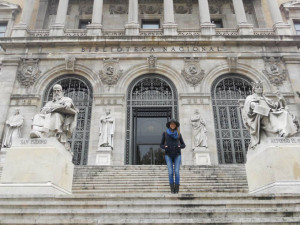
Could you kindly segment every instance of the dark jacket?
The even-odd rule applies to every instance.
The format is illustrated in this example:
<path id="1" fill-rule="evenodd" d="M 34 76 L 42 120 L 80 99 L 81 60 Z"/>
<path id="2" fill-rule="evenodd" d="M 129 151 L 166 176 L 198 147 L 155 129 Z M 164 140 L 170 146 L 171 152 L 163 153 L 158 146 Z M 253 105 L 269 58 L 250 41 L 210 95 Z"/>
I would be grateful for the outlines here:
<path id="1" fill-rule="evenodd" d="M 176 140 L 171 137 L 165 132 L 162 135 L 162 137 L 160 145 L 161 148 L 164 149 L 166 154 L 173 158 L 177 156 L 177 155 L 181 155 L 181 149 L 185 148 L 185 146 L 186 146 L 184 142 L 181 133 L 179 139 L 176 139 Z M 165 148 L 165 146 L 169 146 L 167 147 Z M 166 142 L 165 140 L 166 138 Z"/>

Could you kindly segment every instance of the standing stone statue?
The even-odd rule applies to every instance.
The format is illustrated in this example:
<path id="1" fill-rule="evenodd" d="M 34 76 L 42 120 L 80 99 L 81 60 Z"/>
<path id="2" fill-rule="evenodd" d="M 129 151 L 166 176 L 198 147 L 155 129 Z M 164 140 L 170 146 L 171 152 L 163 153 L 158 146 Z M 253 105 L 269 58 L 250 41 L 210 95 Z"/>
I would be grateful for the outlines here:
<path id="1" fill-rule="evenodd" d="M 246 128 L 250 131 L 251 141 L 249 148 L 253 148 L 257 145 L 264 141 L 267 137 L 289 137 L 294 135 L 298 131 L 297 122 L 294 116 L 287 111 L 286 107 L 286 103 L 283 97 L 280 93 L 277 93 L 277 101 L 273 101 L 267 98 L 263 94 L 263 86 L 260 81 L 256 83 L 253 83 L 253 94 L 248 96 L 245 101 L 244 106 L 241 110 L 244 124 Z"/>
<path id="2" fill-rule="evenodd" d="M 24 121 L 24 117 L 20 114 L 20 109 L 15 109 L 14 114 L 15 115 L 10 116 L 8 120 L 6 122 L 6 130 L 3 141 L 3 145 L 2 146 L 6 148 L 10 148 L 14 139 L 22 137 L 21 136 L 21 129 Z"/>
<path id="3" fill-rule="evenodd" d="M 199 147 L 206 147 L 207 149 L 207 132 L 206 125 L 199 112 L 200 111 L 196 109 L 194 114 L 191 116 L 191 120 L 193 131 L 193 149 Z"/>
<path id="4" fill-rule="evenodd" d="M 30 138 L 38 138 L 45 137 L 43 138 L 52 137 L 57 137 L 58 141 L 64 145 L 68 151 L 69 149 L 67 138 L 71 138 L 73 130 L 76 128 L 77 118 L 77 110 L 75 107 L 72 99 L 68 97 L 64 97 L 63 94 L 62 85 L 56 84 L 53 88 L 53 100 L 46 103 L 46 104 L 42 109 L 39 114 L 35 115 L 33 121 L 32 126 L 32 130 L 30 134 Z"/>
<path id="5" fill-rule="evenodd" d="M 101 147 L 111 147 L 113 150 L 113 139 L 115 127 L 114 119 L 111 115 L 110 113 L 110 109 L 106 109 L 106 115 L 101 117 L 100 119 L 99 130 L 99 141 L 98 146 Z"/>

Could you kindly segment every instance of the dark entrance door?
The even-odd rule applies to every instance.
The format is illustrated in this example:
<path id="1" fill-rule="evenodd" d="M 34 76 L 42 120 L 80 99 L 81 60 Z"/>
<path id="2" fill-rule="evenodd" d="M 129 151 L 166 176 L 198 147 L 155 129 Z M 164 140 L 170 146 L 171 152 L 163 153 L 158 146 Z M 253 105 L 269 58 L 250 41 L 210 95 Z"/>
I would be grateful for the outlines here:
<path id="1" fill-rule="evenodd" d="M 134 164 L 139 165 L 160 165 L 165 164 L 164 154 L 164 150 L 160 148 L 160 143 L 162 134 L 166 129 L 165 125 L 171 117 L 172 113 L 172 107 L 167 107 L 165 108 L 134 108 L 133 111 L 134 138 L 133 143 L 134 149 L 133 160 Z"/>

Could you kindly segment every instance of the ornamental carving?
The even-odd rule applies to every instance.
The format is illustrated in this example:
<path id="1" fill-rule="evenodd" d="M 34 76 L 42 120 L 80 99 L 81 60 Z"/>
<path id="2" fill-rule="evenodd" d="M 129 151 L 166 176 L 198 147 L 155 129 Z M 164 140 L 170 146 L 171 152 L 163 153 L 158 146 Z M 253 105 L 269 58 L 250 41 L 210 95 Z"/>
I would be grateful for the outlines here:
<path id="1" fill-rule="evenodd" d="M 23 59 L 19 67 L 17 74 L 17 78 L 21 85 L 27 88 L 34 84 L 36 80 L 40 74 L 41 73 L 38 67 L 38 64 L 39 60 L 37 59 Z"/>
<path id="2" fill-rule="evenodd" d="M 238 61 L 238 57 L 227 57 L 227 61 L 229 69 L 229 71 L 233 71 L 237 69 Z"/>
<path id="3" fill-rule="evenodd" d="M 154 5 L 139 5 L 139 8 L 140 14 L 161 14 L 163 10 L 163 8 L 162 4 L 158 4 Z"/>
<path id="4" fill-rule="evenodd" d="M 242 3 L 244 3 L 244 7 L 246 15 L 247 14 L 254 14 L 254 10 L 253 1 L 246 0 Z"/>
<path id="5" fill-rule="evenodd" d="M 147 58 L 148 66 L 149 64 L 149 69 L 155 69 L 157 65 L 157 57 L 153 55 L 151 55 Z"/>
<path id="6" fill-rule="evenodd" d="M 93 12 L 93 0 L 80 0 L 79 5 L 79 14 L 81 15 L 85 14 L 87 15 L 91 15 Z"/>
<path id="7" fill-rule="evenodd" d="M 103 69 L 104 70 L 100 71 L 100 78 L 103 83 L 109 85 L 114 85 L 116 84 L 123 73 L 123 70 L 120 70 L 119 65 L 119 59 L 110 58 L 108 59 L 104 59 L 103 62 Z"/>
<path id="8" fill-rule="evenodd" d="M 264 58 L 265 62 L 265 70 L 263 70 L 263 73 L 268 77 L 270 81 L 274 86 L 278 86 L 282 85 L 284 80 L 286 80 L 286 71 L 282 62 L 281 61 L 280 57 L 266 57 Z"/>
<path id="9" fill-rule="evenodd" d="M 128 12 L 128 7 L 125 3 L 125 5 L 112 5 L 112 3 L 109 7 L 110 14 L 127 14 Z"/>
<path id="10" fill-rule="evenodd" d="M 193 5 L 191 0 L 189 0 L 185 3 L 187 4 L 174 4 L 174 12 L 177 14 L 192 14 Z"/>
<path id="11" fill-rule="evenodd" d="M 74 71 L 75 67 L 75 63 L 76 59 L 75 57 L 66 57 L 65 60 L 66 70 Z"/>
<path id="12" fill-rule="evenodd" d="M 50 0 L 49 2 L 48 9 L 49 15 L 56 15 L 57 13 L 58 5 L 58 1 L 60 0 Z"/>
<path id="13" fill-rule="evenodd" d="M 210 14 L 223 14 L 222 9 L 225 5 L 229 5 L 229 7 L 232 13 L 234 13 L 234 8 L 231 0 L 210 0 L 209 3 L 209 8 Z"/>
<path id="14" fill-rule="evenodd" d="M 184 68 L 181 73 L 187 82 L 193 86 L 197 86 L 202 80 L 204 78 L 205 74 L 204 70 L 200 68 L 199 60 L 197 59 L 189 58 L 185 58 L 185 64 Z"/>

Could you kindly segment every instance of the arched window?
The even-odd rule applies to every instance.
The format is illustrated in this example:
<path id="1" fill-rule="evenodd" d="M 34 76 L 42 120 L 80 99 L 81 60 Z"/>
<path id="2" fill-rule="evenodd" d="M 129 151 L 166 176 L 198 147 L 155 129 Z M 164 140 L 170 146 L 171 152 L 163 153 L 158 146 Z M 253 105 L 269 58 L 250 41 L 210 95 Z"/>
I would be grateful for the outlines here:
<path id="1" fill-rule="evenodd" d="M 77 121 L 77 126 L 75 131 L 72 136 L 69 140 L 73 154 L 73 163 L 76 165 L 86 165 L 87 163 L 88 150 L 90 133 L 91 113 L 93 96 L 92 92 L 92 88 L 89 82 L 84 78 L 80 76 L 74 75 L 65 75 L 52 81 L 48 86 L 44 94 L 43 105 L 47 102 L 52 100 L 53 96 L 52 88 L 57 83 L 61 85 L 63 89 L 64 96 L 69 97 L 72 99 L 75 105 L 79 110 Z"/>
<path id="2" fill-rule="evenodd" d="M 136 78 L 131 84 L 128 89 L 127 98 L 127 120 L 126 143 L 125 164 L 155 164 L 157 165 L 166 163 L 163 157 L 164 152 L 159 147 L 161 135 L 166 128 L 165 125 L 170 118 L 177 118 L 177 112 L 178 108 L 177 103 L 177 92 L 175 87 L 171 81 L 165 77 L 154 74 L 149 74 Z"/>
<path id="3" fill-rule="evenodd" d="M 250 140 L 250 136 L 248 130 L 244 127 L 239 106 L 239 100 L 244 99 L 251 94 L 252 87 L 249 79 L 240 76 L 236 74 L 228 74 L 221 77 L 215 81 L 212 87 L 212 102 L 216 135 L 217 146 L 219 163 L 244 163 L 246 159 L 246 154 Z"/>

